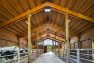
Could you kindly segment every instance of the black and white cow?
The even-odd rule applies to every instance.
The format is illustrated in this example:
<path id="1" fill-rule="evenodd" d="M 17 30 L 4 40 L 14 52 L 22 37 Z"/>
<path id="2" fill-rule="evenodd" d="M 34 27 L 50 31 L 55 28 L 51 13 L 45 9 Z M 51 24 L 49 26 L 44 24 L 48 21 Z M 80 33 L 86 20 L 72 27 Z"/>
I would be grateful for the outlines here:
<path id="1" fill-rule="evenodd" d="M 0 55 L 3 56 L 5 59 L 6 57 L 6 60 L 10 59 L 10 60 L 14 58 L 14 55 L 15 51 L 13 51 L 15 50 L 11 51 L 8 50 L 4 52 Z"/>
<path id="2" fill-rule="evenodd" d="M 25 54 L 27 51 L 27 49 L 23 48 L 21 48 L 20 50 L 20 54 L 21 58 L 23 56 L 25 56 Z"/>
<path id="3" fill-rule="evenodd" d="M 19 50 L 20 56 L 20 57 L 25 56 L 25 54 L 28 50 L 24 48 L 17 48 L 19 49 L 15 48 L 13 49 L 12 49 L 0 51 L 0 58 L 5 58 L 6 60 L 10 59 L 10 60 L 14 58 L 17 58 L 18 54 L 17 50 L 18 52 Z"/>

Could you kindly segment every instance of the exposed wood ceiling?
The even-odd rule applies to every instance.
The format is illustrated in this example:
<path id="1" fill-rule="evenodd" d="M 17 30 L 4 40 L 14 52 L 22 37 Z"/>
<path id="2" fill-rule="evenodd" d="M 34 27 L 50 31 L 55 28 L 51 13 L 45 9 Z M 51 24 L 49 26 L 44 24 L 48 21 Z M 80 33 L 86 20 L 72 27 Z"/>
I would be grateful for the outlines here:
<path id="1" fill-rule="evenodd" d="M 84 16 L 79 16 L 85 18 L 86 20 L 75 17 L 71 15 L 69 15 L 69 19 L 71 20 L 70 23 L 70 31 L 71 35 L 76 35 L 92 27 L 94 27 L 94 23 L 91 23 L 94 22 L 92 19 L 94 19 L 94 0 L 50 0 L 52 1 L 48 0 L 46 1 L 51 1 L 49 2 L 53 4 L 49 4 L 48 6 L 52 6 L 54 8 L 50 13 L 46 13 L 43 11 L 45 10 L 40 8 L 46 7 L 45 6 L 45 4 L 44 4 L 46 0 L 4 0 L 0 0 L 0 25 L 1 23 L 0 27 L 3 27 L 1 28 L 9 31 L 15 34 L 19 37 L 25 37 L 26 40 L 27 38 L 27 22 L 26 24 L 27 18 L 22 16 L 24 18 L 20 18 L 21 16 L 19 15 L 26 14 L 26 15 L 29 13 L 25 13 L 29 10 L 31 10 L 33 14 L 31 18 L 32 36 L 32 37 L 36 37 L 36 32 L 38 32 L 44 35 L 46 30 L 45 29 L 47 26 L 51 28 L 50 31 L 54 32 L 51 34 L 55 34 L 57 33 L 58 35 L 58 32 L 63 39 L 65 35 L 65 21 L 64 14 L 61 13 L 62 9 L 59 9 L 62 8 L 69 8 L 67 9 L 84 15 Z M 55 7 L 58 7 L 59 8 L 58 11 Z M 16 16 L 19 19 L 15 19 Z M 14 20 L 13 23 L 10 22 L 12 22 L 12 20 Z M 87 17 L 83 17 L 85 16 L 89 16 Z M 69 11 L 64 11 L 67 12 Z M 38 9 L 42 9 L 40 10 Z M 91 22 L 89 22 L 90 20 Z M 11 23 L 9 24 L 7 23 Z M 54 5 L 55 3 L 55 6 Z M 59 6 L 56 6 L 57 5 Z M 5 25 L 2 25 L 3 24 Z M 50 25 L 47 25 L 48 24 Z M 36 39 L 35 40 L 36 42 Z"/>

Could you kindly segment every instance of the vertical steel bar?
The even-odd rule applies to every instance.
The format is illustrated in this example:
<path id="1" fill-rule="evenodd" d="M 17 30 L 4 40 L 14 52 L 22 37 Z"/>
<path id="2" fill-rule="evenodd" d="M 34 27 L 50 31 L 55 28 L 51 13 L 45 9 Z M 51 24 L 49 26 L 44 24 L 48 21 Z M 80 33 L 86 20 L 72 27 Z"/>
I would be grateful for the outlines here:
<path id="1" fill-rule="evenodd" d="M 18 62 L 16 63 L 20 63 L 20 55 L 19 48 L 17 48 L 17 56 Z"/>
<path id="2" fill-rule="evenodd" d="M 77 63 L 80 63 L 80 49 L 77 49 Z"/>

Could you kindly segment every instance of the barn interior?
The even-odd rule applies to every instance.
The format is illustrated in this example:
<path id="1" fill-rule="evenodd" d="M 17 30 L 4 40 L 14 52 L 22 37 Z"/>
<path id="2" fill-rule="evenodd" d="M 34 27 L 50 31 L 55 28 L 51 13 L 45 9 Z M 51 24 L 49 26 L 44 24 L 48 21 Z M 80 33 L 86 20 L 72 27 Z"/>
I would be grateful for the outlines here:
<path id="1" fill-rule="evenodd" d="M 93 63 L 94 61 L 94 0 L 0 0 L 0 63 L 42 63 L 46 62 L 47 63 Z M 53 59 L 55 58 L 56 60 Z M 42 57 L 44 58 L 41 58 Z M 47 58 L 49 59 L 46 59 Z"/>

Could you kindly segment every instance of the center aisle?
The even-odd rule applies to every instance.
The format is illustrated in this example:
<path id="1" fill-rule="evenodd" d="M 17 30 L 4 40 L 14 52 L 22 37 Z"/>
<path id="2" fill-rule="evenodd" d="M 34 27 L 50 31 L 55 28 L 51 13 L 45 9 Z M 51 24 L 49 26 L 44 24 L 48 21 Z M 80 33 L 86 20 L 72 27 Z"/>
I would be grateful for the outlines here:
<path id="1" fill-rule="evenodd" d="M 45 53 L 43 54 L 32 63 L 66 63 L 63 61 L 59 58 L 53 53 L 51 52 L 47 52 L 49 53 Z"/>

